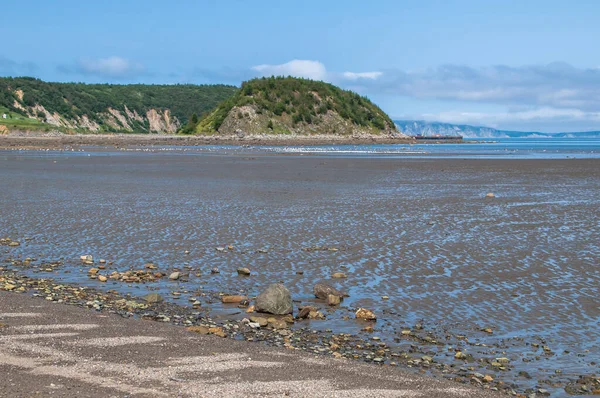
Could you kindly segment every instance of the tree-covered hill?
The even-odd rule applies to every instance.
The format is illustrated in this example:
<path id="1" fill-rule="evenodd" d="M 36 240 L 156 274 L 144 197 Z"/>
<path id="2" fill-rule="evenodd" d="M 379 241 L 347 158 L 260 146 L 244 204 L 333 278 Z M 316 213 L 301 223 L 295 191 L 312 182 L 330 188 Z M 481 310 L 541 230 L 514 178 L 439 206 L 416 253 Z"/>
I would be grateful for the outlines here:
<path id="1" fill-rule="evenodd" d="M 262 134 L 266 133 L 281 134 L 325 134 L 348 135 L 359 133 L 380 134 L 400 134 L 390 118 L 367 98 L 324 82 L 288 77 L 271 77 L 251 80 L 243 83 L 241 89 L 231 97 L 222 102 L 213 110 L 196 123 L 190 122 L 181 131 L 185 133 L 216 134 L 233 134 L 237 133 Z"/>
<path id="2" fill-rule="evenodd" d="M 10 125 L 11 121 L 27 119 L 48 125 L 76 130 L 88 130 L 96 132 L 108 131 L 157 132 L 173 132 L 180 126 L 187 123 L 192 114 L 201 114 L 212 109 L 220 102 L 230 97 L 239 90 L 235 87 L 223 85 L 125 85 L 69 83 L 49 83 L 33 78 L 0 78 L 0 109 L 6 109 L 7 119 L 0 119 L 0 122 Z"/>

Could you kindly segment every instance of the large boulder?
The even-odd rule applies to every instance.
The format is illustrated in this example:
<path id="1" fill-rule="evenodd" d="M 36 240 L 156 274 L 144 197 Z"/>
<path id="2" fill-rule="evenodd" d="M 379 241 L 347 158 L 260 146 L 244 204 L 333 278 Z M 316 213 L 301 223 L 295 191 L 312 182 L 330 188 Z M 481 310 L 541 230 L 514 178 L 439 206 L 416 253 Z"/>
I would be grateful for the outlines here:
<path id="1" fill-rule="evenodd" d="M 268 313 L 276 315 L 285 315 L 293 313 L 293 305 L 291 295 L 288 289 L 283 284 L 272 284 L 256 298 L 255 305 L 255 310 L 258 312 Z"/>
<path id="2" fill-rule="evenodd" d="M 332 286 L 324 283 L 318 283 L 314 286 L 313 290 L 315 297 L 323 300 L 327 300 L 329 295 L 337 296 L 341 298 L 345 297 L 349 297 L 347 293 L 338 290 Z"/>

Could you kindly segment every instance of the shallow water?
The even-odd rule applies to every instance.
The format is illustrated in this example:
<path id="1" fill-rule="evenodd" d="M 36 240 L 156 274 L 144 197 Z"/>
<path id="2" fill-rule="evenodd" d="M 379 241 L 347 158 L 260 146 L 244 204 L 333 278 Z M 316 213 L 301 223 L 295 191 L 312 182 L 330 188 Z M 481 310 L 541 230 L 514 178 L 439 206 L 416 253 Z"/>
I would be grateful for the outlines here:
<path id="1" fill-rule="evenodd" d="M 206 301 L 217 292 L 257 294 L 269 283 L 283 281 L 301 303 L 313 303 L 312 285 L 338 271 L 346 272 L 349 278 L 332 282 L 350 293 L 339 310 L 327 310 L 328 320 L 309 323 L 312 328 L 360 333 L 361 323 L 342 319 L 360 305 L 378 312 L 377 333 L 384 341 L 406 344 L 397 338 L 401 329 L 419 322 L 442 335 L 468 335 L 469 344 L 451 337 L 448 344 L 462 345 L 485 356 L 508 356 L 517 370 L 527 370 L 535 379 L 552 378 L 559 380 L 597 372 L 600 361 L 600 304 L 598 299 L 600 244 L 600 165 L 597 160 L 514 160 L 406 159 L 344 156 L 314 157 L 275 154 L 268 150 L 258 151 L 218 149 L 217 154 L 198 151 L 117 152 L 97 149 L 83 152 L 0 152 L 0 236 L 23 241 L 22 247 L 9 250 L 11 256 L 34 257 L 48 261 L 64 259 L 66 264 L 53 278 L 141 295 L 152 289 L 167 295 L 173 290 L 186 291 L 178 301 L 187 306 L 189 297 L 207 293 Z M 110 270 L 141 269 L 146 262 L 153 262 L 165 271 L 182 268 L 190 276 L 184 281 L 128 286 L 119 282 L 100 283 L 87 278 L 87 269 L 78 262 L 82 253 L 116 262 Z M 237 308 L 213 303 L 211 307 L 217 316 L 242 316 Z M 445 346 L 434 348 L 437 360 L 453 362 L 452 353 Z M 533 342 L 549 346 L 555 354 L 541 357 Z M 256 274 L 248 278 L 237 276 L 237 267 L 248 267 Z M 214 248 L 230 245 L 235 248 L 223 254 Z M 495 330 L 491 336 L 478 330 L 486 326 Z M 496 199 L 484 199 L 486 192 L 495 192 Z M 211 268 L 220 268 L 221 274 L 210 275 Z M 315 247 L 339 249 L 306 251 Z M 491 344 L 485 349 L 472 343 Z M 513 375 L 497 376 L 513 380 Z"/>

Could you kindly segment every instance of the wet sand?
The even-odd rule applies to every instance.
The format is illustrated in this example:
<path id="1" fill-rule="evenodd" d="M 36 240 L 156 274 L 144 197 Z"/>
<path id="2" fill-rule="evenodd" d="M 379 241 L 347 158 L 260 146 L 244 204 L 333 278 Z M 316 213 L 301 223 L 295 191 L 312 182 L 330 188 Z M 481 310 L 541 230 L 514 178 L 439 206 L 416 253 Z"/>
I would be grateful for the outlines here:
<path id="1" fill-rule="evenodd" d="M 140 296 L 153 291 L 184 307 L 190 307 L 190 299 L 198 300 L 201 313 L 217 322 L 238 321 L 248 315 L 236 306 L 220 304 L 219 293 L 240 293 L 254 297 L 271 282 L 281 281 L 291 289 L 296 306 L 317 305 L 327 319 L 296 322 L 292 329 L 318 330 L 325 334 L 344 332 L 371 342 L 385 342 L 391 351 L 379 355 L 374 348 L 360 351 L 360 358 L 371 362 L 377 358 L 470 383 L 474 374 L 491 375 L 501 388 L 528 393 L 541 389 L 560 395 L 569 383 L 582 375 L 597 373 L 600 360 L 598 295 L 600 242 L 599 160 L 495 160 L 344 158 L 289 156 L 236 156 L 171 153 L 127 153 L 111 152 L 30 154 L 0 153 L 0 178 L 4 188 L 0 193 L 0 236 L 20 240 L 21 246 L 3 248 L 3 261 L 23 274 Z M 177 269 L 183 273 L 181 280 L 129 284 L 117 281 L 103 283 L 88 277 L 88 268 L 78 260 L 83 253 L 114 262 L 104 272 L 135 270 L 152 261 L 165 275 Z M 337 309 L 312 297 L 312 286 L 323 279 L 351 294 Z M 353 317 L 357 307 L 369 308 L 379 316 L 372 333 Z M 253 271 L 250 277 L 238 277 L 236 269 L 243 266 Z M 61 260 L 61 266 L 50 269 L 40 263 Z M 330 279 L 333 272 L 345 272 L 347 279 Z M 456 351 L 467 353 L 471 358 L 455 359 Z M 498 366 L 497 357 L 510 361 Z M 496 195 L 494 199 L 484 198 L 489 191 Z M 26 257 L 36 257 L 24 266 Z M 422 358 L 432 357 L 435 365 Z"/>

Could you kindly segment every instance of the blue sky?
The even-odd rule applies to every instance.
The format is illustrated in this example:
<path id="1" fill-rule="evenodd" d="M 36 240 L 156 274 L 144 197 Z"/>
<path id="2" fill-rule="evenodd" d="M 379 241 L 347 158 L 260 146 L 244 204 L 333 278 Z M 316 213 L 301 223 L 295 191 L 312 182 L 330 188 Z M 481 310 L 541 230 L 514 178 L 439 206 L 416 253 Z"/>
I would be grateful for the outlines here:
<path id="1" fill-rule="evenodd" d="M 365 0 L 275 1 L 267 0 L 139 1 L 6 0 L 1 8 L 0 34 L 5 48 L 0 53 L 0 76 L 28 75 L 51 81 L 68 81 L 130 83 L 237 83 L 253 77 L 274 74 L 289 74 L 328 81 L 368 96 L 395 118 L 422 119 L 483 125 L 509 129 L 553 131 L 600 130 L 600 53 L 598 49 L 600 2 L 592 0 L 565 1 L 511 0 L 417 1 Z"/>

